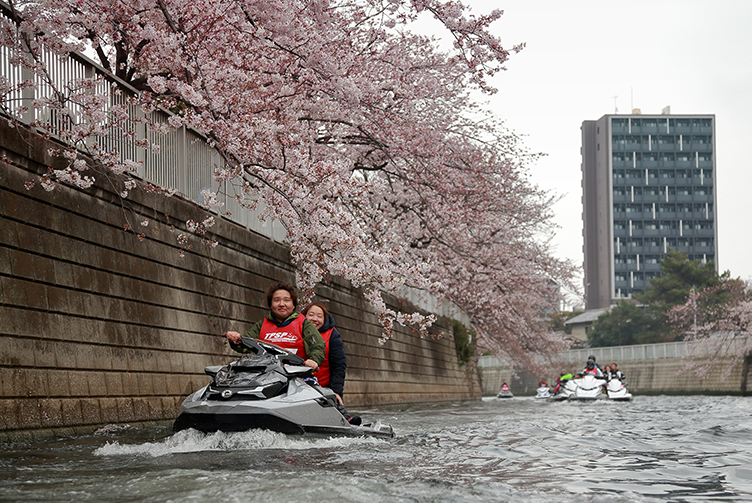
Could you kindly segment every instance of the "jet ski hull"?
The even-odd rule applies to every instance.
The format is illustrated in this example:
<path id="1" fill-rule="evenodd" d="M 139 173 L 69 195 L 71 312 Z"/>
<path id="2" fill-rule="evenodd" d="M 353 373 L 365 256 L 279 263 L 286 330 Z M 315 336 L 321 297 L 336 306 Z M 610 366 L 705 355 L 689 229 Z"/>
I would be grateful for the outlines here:
<path id="1" fill-rule="evenodd" d="M 633 397 L 631 393 L 627 389 L 626 385 L 627 384 L 616 378 L 614 378 L 609 381 L 606 389 L 607 391 L 608 399 L 614 401 L 631 401 Z"/>
<path id="2" fill-rule="evenodd" d="M 603 391 L 603 387 L 607 382 L 603 379 L 597 378 L 592 375 L 583 375 L 583 376 L 570 380 L 576 387 L 573 393 L 569 396 L 569 400 L 574 400 L 587 401 L 598 400 L 607 398 L 607 395 Z"/>
<path id="3" fill-rule="evenodd" d="M 553 397 L 553 394 L 552 394 L 550 389 L 546 386 L 542 386 L 537 389 L 535 398 L 538 399 L 548 399 Z"/>

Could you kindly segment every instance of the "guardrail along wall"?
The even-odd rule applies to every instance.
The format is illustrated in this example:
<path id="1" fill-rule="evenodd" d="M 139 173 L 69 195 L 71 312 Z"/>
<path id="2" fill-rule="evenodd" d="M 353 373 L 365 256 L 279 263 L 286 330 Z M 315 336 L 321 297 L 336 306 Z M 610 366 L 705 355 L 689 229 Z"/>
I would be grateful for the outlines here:
<path id="1" fill-rule="evenodd" d="M 0 123 L 0 431 L 169 419 L 176 416 L 181 398 L 208 382 L 203 366 L 227 362 L 233 355 L 219 334 L 229 329 L 243 330 L 267 311 L 263 290 L 274 280 L 294 280 L 288 252 L 283 246 L 220 217 L 211 231 L 217 247 L 206 246 L 201 239 L 184 230 L 187 219 L 200 221 L 207 216 L 198 205 L 177 197 L 169 198 L 136 190 L 124 201 L 102 180 L 86 191 L 62 185 L 48 193 L 39 186 L 39 176 L 60 161 L 47 155 L 52 143 L 25 129 L 9 127 L 6 120 Z M 343 337 L 348 357 L 348 377 L 344 394 L 349 407 L 377 404 L 480 398 L 478 375 L 458 364 L 449 323 L 438 324 L 446 336 L 440 340 L 422 339 L 409 329 L 398 328 L 394 338 L 382 347 L 377 342 L 382 329 L 360 294 L 344 282 L 335 280 L 317 290 L 320 297 L 328 301 Z M 144 234 L 143 241 L 122 229 L 126 218 Z M 175 235 L 183 232 L 190 239 L 181 246 Z M 394 298 L 386 300 L 393 309 L 404 307 Z M 26 182 L 37 182 L 29 191 Z"/>

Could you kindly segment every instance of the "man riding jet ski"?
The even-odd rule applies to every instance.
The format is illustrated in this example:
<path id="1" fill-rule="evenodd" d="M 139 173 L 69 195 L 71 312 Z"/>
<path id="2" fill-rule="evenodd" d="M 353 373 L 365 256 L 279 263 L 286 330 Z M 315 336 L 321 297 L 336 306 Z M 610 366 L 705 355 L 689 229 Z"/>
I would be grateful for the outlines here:
<path id="1" fill-rule="evenodd" d="M 606 388 L 609 399 L 617 401 L 628 401 L 632 400 L 632 394 L 627 389 L 627 384 L 624 380 L 624 375 L 618 368 L 617 363 L 613 363 L 607 367 L 608 371 L 604 373 L 607 381 L 607 385 Z"/>
<path id="2" fill-rule="evenodd" d="M 553 396 L 549 387 L 545 380 L 541 380 L 537 389 L 535 398 L 541 399 L 544 398 L 549 398 Z"/>
<path id="3" fill-rule="evenodd" d="M 224 431 L 241 431 L 258 428 L 289 434 L 394 437 L 392 427 L 379 422 L 360 425 L 350 424 L 336 406 L 338 402 L 332 390 L 304 380 L 312 375 L 313 369 L 304 365 L 305 360 L 273 344 L 242 336 L 240 343 L 250 352 L 227 365 L 206 367 L 205 372 L 213 378 L 210 384 L 188 396 L 181 406 L 181 412 L 173 427 L 175 431 L 192 428 L 205 432 Z"/>
<path id="4" fill-rule="evenodd" d="M 500 388 L 500 392 L 497 394 L 497 398 L 513 398 L 513 395 L 509 388 L 509 387 L 505 381 L 504 380 Z"/>

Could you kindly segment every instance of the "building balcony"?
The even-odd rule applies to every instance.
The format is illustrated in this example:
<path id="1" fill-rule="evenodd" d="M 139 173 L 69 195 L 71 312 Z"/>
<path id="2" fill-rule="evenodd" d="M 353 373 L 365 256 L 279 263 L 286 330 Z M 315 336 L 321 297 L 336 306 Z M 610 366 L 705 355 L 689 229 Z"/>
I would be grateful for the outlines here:
<path id="1" fill-rule="evenodd" d="M 626 177 L 621 180 L 624 180 L 624 185 L 631 186 L 640 186 L 644 185 L 645 178 L 643 177 Z"/>
<path id="2" fill-rule="evenodd" d="M 653 151 L 666 152 L 674 152 L 678 149 L 678 145 L 674 143 L 670 144 L 664 144 L 666 143 L 662 144 L 653 144 Z"/>
<path id="3" fill-rule="evenodd" d="M 632 263 L 628 264 L 620 263 L 622 264 L 615 264 L 614 268 L 615 272 L 622 272 L 637 271 L 637 265 L 636 263 Z"/>
<path id="4" fill-rule="evenodd" d="M 708 153 L 712 152 L 712 144 L 708 143 L 706 144 L 694 144 L 684 145 L 683 151 L 697 152 L 704 153 Z"/>
<path id="5" fill-rule="evenodd" d="M 676 177 L 675 180 L 675 186 L 683 187 L 695 185 L 694 180 L 692 177 Z"/>
<path id="6" fill-rule="evenodd" d="M 647 195 L 641 194 L 639 195 L 635 195 L 635 203 L 657 203 L 665 201 L 665 196 L 657 195 Z"/>

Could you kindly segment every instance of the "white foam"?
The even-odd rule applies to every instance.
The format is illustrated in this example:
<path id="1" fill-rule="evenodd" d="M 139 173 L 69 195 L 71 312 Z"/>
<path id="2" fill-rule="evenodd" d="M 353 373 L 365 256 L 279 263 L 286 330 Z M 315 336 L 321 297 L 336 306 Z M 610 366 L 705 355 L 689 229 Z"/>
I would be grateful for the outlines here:
<path id="1" fill-rule="evenodd" d="M 252 449 L 310 450 L 314 445 L 317 449 L 328 448 L 338 449 L 361 444 L 377 444 L 385 441 L 369 437 L 362 437 L 321 438 L 293 437 L 278 433 L 265 430 L 250 430 L 245 432 L 229 433 L 218 432 L 206 434 L 190 429 L 178 432 L 171 436 L 157 442 L 150 442 L 138 444 L 121 444 L 117 441 L 109 442 L 94 451 L 94 454 L 102 456 L 129 455 L 146 455 L 155 457 L 178 453 L 210 451 L 222 451 Z"/>

